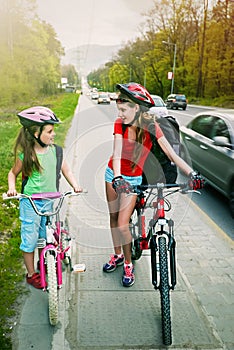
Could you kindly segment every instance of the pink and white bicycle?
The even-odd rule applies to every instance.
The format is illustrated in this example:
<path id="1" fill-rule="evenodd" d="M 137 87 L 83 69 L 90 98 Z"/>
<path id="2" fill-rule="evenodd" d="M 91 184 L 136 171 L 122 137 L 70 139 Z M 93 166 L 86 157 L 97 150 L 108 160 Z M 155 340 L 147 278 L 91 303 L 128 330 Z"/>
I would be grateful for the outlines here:
<path id="1" fill-rule="evenodd" d="M 76 193 L 72 191 L 67 191 L 63 193 L 57 192 L 34 194 L 30 196 L 23 194 L 19 194 L 9 197 L 5 194 L 3 194 L 3 199 L 14 199 L 27 198 L 30 202 L 37 215 L 46 217 L 46 239 L 40 237 L 38 240 L 37 246 L 41 251 L 39 259 L 41 284 L 44 291 L 48 291 L 49 311 L 49 318 L 50 324 L 54 326 L 58 323 L 59 305 L 58 291 L 62 286 L 62 262 L 66 265 L 70 267 L 70 271 L 81 272 L 86 271 L 85 264 L 78 264 L 72 265 L 71 258 L 71 238 L 69 232 L 67 220 L 61 222 L 59 213 L 66 196 L 76 196 L 88 191 L 82 191 L 84 192 Z M 44 200 L 46 203 L 44 207 L 46 210 L 38 209 L 35 203 L 35 200 Z"/>

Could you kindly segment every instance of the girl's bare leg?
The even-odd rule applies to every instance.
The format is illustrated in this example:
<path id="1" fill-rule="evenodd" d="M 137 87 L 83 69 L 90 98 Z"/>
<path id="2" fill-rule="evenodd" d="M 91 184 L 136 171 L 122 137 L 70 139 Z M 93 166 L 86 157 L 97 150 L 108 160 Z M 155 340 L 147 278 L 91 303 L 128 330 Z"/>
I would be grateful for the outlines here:
<path id="1" fill-rule="evenodd" d="M 112 187 L 112 183 L 106 183 L 106 194 L 108 203 L 110 219 L 110 224 L 115 253 L 116 254 L 121 254 L 122 248 L 123 246 L 123 252 L 126 260 L 130 263 L 131 261 L 131 247 L 132 237 L 129 228 L 129 224 L 130 218 L 134 209 L 137 197 L 136 195 L 127 195 L 124 193 L 118 196 Z"/>
<path id="2" fill-rule="evenodd" d="M 23 252 L 24 261 L 28 274 L 29 278 L 30 277 L 35 273 L 34 264 L 34 252 L 29 252 L 31 253 L 25 252 Z"/>
<path id="3" fill-rule="evenodd" d="M 110 226 L 111 230 L 112 238 L 115 254 L 121 254 L 122 250 L 121 243 L 121 238 L 120 233 L 118 227 L 118 219 L 119 203 L 119 199 L 116 193 L 112 187 L 112 184 L 106 182 L 106 195 L 108 204 L 110 220 Z"/>
<path id="4" fill-rule="evenodd" d="M 127 195 L 123 193 L 124 194 L 121 194 L 120 202 L 120 206 L 118 220 L 118 224 L 119 230 L 121 234 L 122 239 L 122 243 L 125 259 L 129 263 L 131 263 L 131 248 L 132 238 L 131 233 L 129 229 L 129 222 L 136 203 L 137 196 L 135 195 Z"/>

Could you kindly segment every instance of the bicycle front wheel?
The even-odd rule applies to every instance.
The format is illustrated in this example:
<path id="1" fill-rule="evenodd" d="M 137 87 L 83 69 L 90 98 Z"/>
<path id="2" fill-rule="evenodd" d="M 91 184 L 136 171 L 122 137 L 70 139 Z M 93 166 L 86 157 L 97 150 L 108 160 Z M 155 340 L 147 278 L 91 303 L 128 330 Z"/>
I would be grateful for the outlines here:
<path id="1" fill-rule="evenodd" d="M 159 256 L 160 278 L 160 285 L 159 287 L 161 299 L 161 309 L 162 327 L 162 331 L 163 341 L 164 345 L 171 345 L 172 343 L 171 324 L 170 301 L 170 290 L 168 274 L 168 259 L 166 239 L 165 237 L 159 237 L 158 241 L 159 251 Z"/>
<path id="2" fill-rule="evenodd" d="M 141 229 L 141 225 L 139 215 L 140 215 L 139 210 L 135 209 L 134 210 L 130 220 L 129 227 L 132 237 L 132 260 L 139 260 L 142 254 L 142 250 L 140 244 L 141 234 L 142 236 Z"/>
<path id="3" fill-rule="evenodd" d="M 58 298 L 57 279 L 55 257 L 50 251 L 47 251 L 46 256 L 47 264 L 48 284 L 49 304 L 49 320 L 51 325 L 56 325 L 58 321 Z"/>

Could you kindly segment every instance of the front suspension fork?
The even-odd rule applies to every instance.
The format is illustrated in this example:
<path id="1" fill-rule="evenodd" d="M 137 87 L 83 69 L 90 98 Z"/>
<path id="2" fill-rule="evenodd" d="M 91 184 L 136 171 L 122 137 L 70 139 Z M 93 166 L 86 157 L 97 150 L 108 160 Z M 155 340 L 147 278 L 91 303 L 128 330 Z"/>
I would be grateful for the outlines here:
<path id="1" fill-rule="evenodd" d="M 170 263 L 170 288 L 173 290 L 176 284 L 176 260 L 175 251 L 176 243 L 174 237 L 174 224 L 173 220 L 169 219 L 168 222 L 169 229 L 169 233 L 162 231 L 157 232 L 156 234 L 152 234 L 150 241 L 151 257 L 151 265 L 152 279 L 152 283 L 155 289 L 159 289 L 160 283 L 160 281 L 158 277 L 159 266 L 159 262 L 157 259 L 158 246 L 157 241 L 157 236 L 159 235 L 166 234 L 168 238 L 168 247 Z M 152 227 L 151 230 L 153 230 Z"/>

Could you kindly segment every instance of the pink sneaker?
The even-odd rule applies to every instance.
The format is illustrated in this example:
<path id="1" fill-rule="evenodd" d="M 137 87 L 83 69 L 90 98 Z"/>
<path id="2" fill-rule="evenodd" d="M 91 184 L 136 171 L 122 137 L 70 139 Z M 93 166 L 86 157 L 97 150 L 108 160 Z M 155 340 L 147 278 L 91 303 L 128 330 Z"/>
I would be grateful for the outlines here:
<path id="1" fill-rule="evenodd" d="M 133 264 L 124 264 L 123 274 L 122 279 L 122 283 L 124 287 L 128 287 L 132 286 L 135 282 L 134 268 Z"/>
<path id="2" fill-rule="evenodd" d="M 103 271 L 106 272 L 112 272 L 119 266 L 123 265 L 124 261 L 124 255 L 122 254 L 120 258 L 118 255 L 111 255 L 110 260 L 109 262 L 103 265 Z"/>

